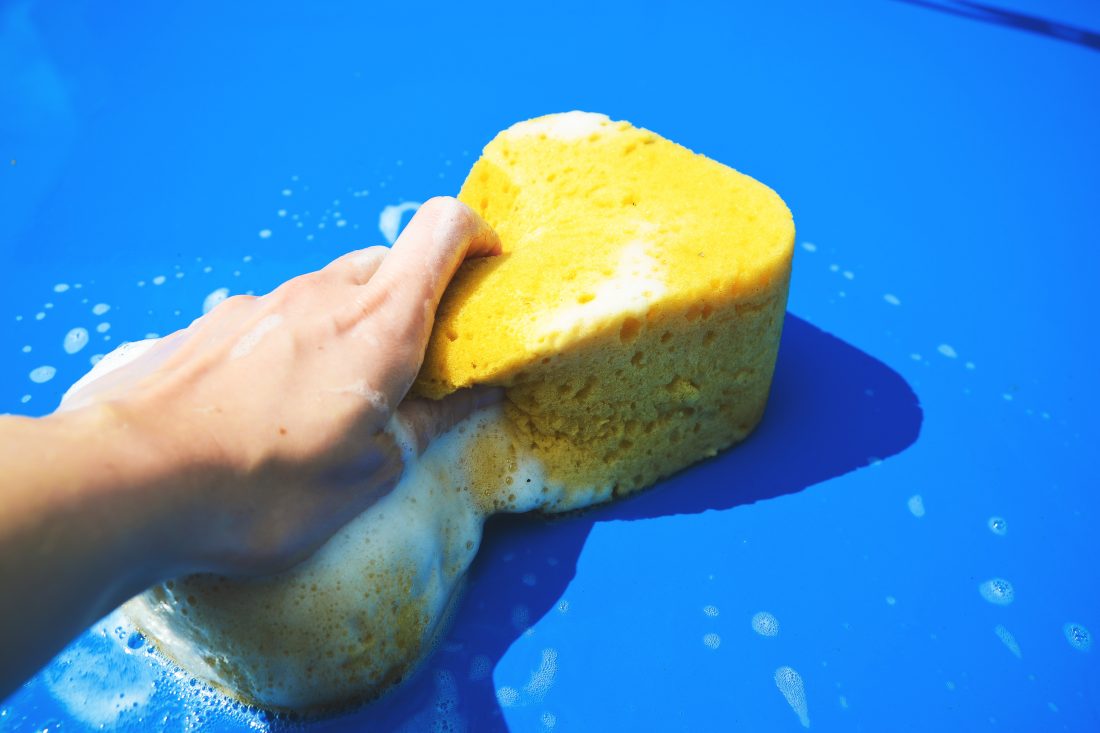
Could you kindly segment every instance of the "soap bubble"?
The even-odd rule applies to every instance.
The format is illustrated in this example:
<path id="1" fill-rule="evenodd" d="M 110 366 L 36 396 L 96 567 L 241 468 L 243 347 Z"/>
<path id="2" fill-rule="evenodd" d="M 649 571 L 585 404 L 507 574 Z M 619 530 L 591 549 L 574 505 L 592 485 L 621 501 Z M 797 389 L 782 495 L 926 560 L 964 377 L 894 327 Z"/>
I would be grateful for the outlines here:
<path id="1" fill-rule="evenodd" d="M 996 605 L 1008 605 L 1012 603 L 1014 599 L 1014 589 L 1012 585 L 1009 581 L 1002 578 L 994 578 L 984 582 L 979 585 L 979 591 L 982 597 L 987 601 Z"/>

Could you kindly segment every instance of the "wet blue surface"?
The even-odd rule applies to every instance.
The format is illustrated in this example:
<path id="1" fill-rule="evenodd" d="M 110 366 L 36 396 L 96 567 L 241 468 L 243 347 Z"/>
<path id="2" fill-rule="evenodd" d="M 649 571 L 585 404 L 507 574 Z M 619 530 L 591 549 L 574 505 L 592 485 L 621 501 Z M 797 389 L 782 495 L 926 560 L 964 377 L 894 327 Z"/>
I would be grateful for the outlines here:
<path id="1" fill-rule="evenodd" d="M 799 730 L 800 720 L 776 685 L 777 669 L 791 667 L 802 680 L 813 730 L 1100 730 L 1100 649 L 1080 650 L 1066 640 L 1067 622 L 1100 633 L 1095 369 L 1099 357 L 1090 307 L 1100 264 L 1099 52 L 1087 42 L 1100 27 L 1095 3 L 1019 1 L 987 4 L 866 2 L 600 6 L 592 3 L 401 9 L 351 4 L 195 4 L 168 8 L 14 2 L 0 6 L 0 247 L 6 271 L 0 298 L 0 410 L 36 415 L 51 412 L 66 387 L 118 343 L 186 326 L 215 289 L 260 292 L 353 248 L 382 242 L 377 219 L 384 206 L 455 191 L 481 147 L 502 127 L 537 114 L 579 108 L 628 119 L 746 172 L 774 187 L 791 206 L 799 232 L 788 320 L 768 415 L 750 441 L 633 499 L 571 519 L 505 518 L 491 523 L 452 631 L 420 675 L 392 697 L 357 713 L 306 726 L 318 730 Z M 236 730 L 287 725 L 220 705 L 161 669 L 110 620 L 103 631 L 86 635 L 0 708 L 0 730 L 169 729 Z M 1000 577 L 1015 590 L 1011 604 L 989 602 L 979 587 Z M 75 326 L 89 330 L 89 345 L 68 355 L 62 339 Z M 750 623 L 763 610 L 779 621 L 779 635 L 764 637 Z M 57 369 L 47 383 L 29 379 L 41 365 Z"/>

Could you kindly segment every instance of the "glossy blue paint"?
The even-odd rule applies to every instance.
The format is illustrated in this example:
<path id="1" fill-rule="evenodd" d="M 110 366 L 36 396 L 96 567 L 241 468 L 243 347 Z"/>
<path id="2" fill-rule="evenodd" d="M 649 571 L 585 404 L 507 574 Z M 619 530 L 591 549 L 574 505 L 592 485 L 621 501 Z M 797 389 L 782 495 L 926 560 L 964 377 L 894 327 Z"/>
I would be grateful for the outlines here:
<path id="1" fill-rule="evenodd" d="M 769 412 L 750 441 L 633 499 L 569 519 L 505 518 L 491 522 L 453 628 L 420 675 L 388 699 L 355 713 L 306 725 L 311 730 L 603 730 L 797 730 L 801 723 L 774 682 L 781 666 L 799 672 L 812 730 L 1093 730 L 1100 728 L 1098 652 L 1073 649 L 1062 631 L 1068 621 L 1100 633 L 1094 376 L 1099 355 L 1090 310 L 1100 259 L 1095 243 L 1100 224 L 1100 53 L 1086 42 L 1100 27 L 1095 3 L 998 1 L 995 13 L 974 3 L 871 0 L 822 3 L 574 3 L 379 7 L 364 3 L 106 4 L 76 1 L 51 4 L 10 2 L 0 8 L 0 246 L 5 274 L 0 299 L 0 410 L 46 414 L 97 352 L 188 324 L 214 289 L 262 292 L 351 248 L 379 243 L 378 216 L 384 206 L 456 191 L 482 144 L 512 121 L 578 107 L 634 121 L 767 182 L 789 202 L 799 230 L 788 320 Z M 0 730 L 126 728 L 237 730 L 285 724 L 213 705 L 182 680 L 154 680 L 146 652 L 90 633 L 0 707 Z M 978 587 L 991 578 L 1007 578 L 1016 592 L 1010 606 L 988 603 Z M 88 329 L 91 343 L 73 355 L 62 350 L 63 336 L 74 326 Z M 762 610 L 779 620 L 775 638 L 755 633 L 749 621 Z M 54 379 L 38 385 L 28 375 L 44 364 L 57 368 Z M 1005 518 L 1004 537 L 988 529 L 991 517 Z"/>

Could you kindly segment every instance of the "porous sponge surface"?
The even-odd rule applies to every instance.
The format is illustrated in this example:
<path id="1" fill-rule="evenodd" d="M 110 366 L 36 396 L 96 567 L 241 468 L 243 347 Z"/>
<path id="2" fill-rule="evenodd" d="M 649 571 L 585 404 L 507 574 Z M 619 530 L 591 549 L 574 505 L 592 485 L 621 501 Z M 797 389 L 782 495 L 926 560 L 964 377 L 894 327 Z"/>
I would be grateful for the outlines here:
<path id="1" fill-rule="evenodd" d="M 789 210 L 775 192 L 749 177 L 643 129 L 596 114 L 573 112 L 524 121 L 497 135 L 472 169 L 458 196 L 494 226 L 503 241 L 503 255 L 464 264 L 445 296 L 414 393 L 435 398 L 476 383 L 508 387 L 508 417 L 515 444 L 537 455 L 552 480 L 607 498 L 637 489 L 744 438 L 760 419 L 767 397 L 783 319 L 793 250 L 794 228 Z M 492 511 L 510 508 L 499 495 L 484 497 Z M 568 494 L 547 511 L 575 508 Z"/>

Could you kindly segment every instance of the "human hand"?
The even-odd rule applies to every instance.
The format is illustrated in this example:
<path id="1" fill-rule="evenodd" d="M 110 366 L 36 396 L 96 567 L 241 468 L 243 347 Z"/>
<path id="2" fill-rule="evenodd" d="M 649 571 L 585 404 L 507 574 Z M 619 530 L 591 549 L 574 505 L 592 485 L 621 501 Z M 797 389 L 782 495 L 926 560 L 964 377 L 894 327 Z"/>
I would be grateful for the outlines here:
<path id="1" fill-rule="evenodd" d="M 495 392 L 464 392 L 440 401 L 403 400 L 420 367 L 440 296 L 463 258 L 498 254 L 501 246 L 493 230 L 469 208 L 452 198 L 432 198 L 421 207 L 392 249 L 373 247 L 343 256 L 320 271 L 296 277 L 263 297 L 235 296 L 184 329 L 166 337 L 136 359 L 73 393 L 65 408 L 79 410 L 98 406 L 119 429 L 119 441 L 133 446 L 123 461 L 141 473 L 142 504 L 155 504 L 158 552 L 170 557 L 177 572 L 262 573 L 282 570 L 307 556 L 340 527 L 388 491 L 402 474 L 403 454 L 387 427 L 394 416 L 412 431 L 416 451 L 477 408 L 499 397 Z"/>

